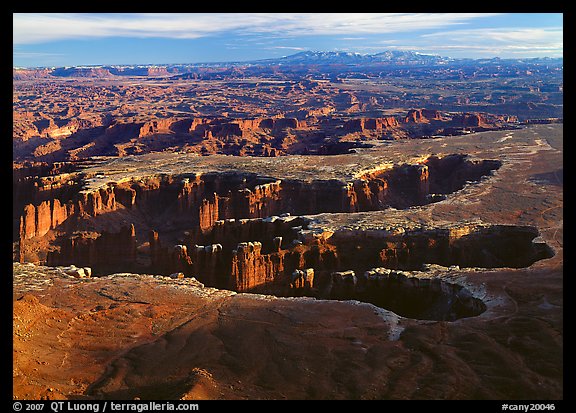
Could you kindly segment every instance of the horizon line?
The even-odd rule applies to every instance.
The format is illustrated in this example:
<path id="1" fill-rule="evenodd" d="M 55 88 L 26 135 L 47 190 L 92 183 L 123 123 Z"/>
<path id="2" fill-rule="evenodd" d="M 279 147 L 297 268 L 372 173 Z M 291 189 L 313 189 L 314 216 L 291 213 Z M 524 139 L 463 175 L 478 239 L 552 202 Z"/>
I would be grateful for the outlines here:
<path id="1" fill-rule="evenodd" d="M 363 53 L 344 50 L 327 51 L 323 50 L 303 50 L 293 54 L 279 57 L 274 57 L 241 61 L 241 60 L 206 61 L 194 62 L 175 62 L 153 63 L 111 63 L 89 64 L 65 65 L 29 66 L 19 65 L 13 66 L 13 69 L 44 69 L 67 68 L 74 68 L 87 67 L 91 68 L 98 67 L 110 67 L 141 66 L 147 67 L 154 66 L 162 67 L 167 66 L 182 66 L 236 64 L 256 64 L 268 61 L 279 60 L 305 53 L 347 53 L 364 56 L 374 56 L 389 52 L 407 52 L 425 56 L 438 57 L 455 62 L 462 61 L 504 60 L 513 60 L 517 61 L 528 60 L 563 60 L 563 56 L 544 56 L 522 57 L 503 57 L 495 55 L 490 57 L 452 57 L 436 54 L 420 52 L 408 49 L 387 49 L 380 52 L 372 53 Z"/>

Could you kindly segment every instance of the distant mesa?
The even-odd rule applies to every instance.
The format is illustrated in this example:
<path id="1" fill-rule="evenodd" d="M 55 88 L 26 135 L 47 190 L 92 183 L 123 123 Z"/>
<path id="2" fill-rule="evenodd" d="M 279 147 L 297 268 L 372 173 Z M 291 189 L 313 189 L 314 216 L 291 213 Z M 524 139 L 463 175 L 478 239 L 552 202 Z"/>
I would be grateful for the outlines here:
<path id="1" fill-rule="evenodd" d="M 411 109 L 403 120 L 407 123 L 426 123 L 432 120 L 442 120 L 442 116 L 438 110 L 418 109 Z"/>
<path id="2" fill-rule="evenodd" d="M 113 75 L 108 69 L 99 67 L 70 67 L 68 68 L 58 68 L 51 72 L 52 76 L 69 77 L 81 77 L 94 78 L 109 77 Z"/>

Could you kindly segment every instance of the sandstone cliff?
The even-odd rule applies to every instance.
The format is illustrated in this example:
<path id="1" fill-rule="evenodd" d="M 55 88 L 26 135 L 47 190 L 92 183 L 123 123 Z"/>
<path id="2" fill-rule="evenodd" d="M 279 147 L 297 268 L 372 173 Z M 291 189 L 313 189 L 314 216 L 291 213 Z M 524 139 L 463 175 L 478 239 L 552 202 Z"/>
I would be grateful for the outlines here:
<path id="1" fill-rule="evenodd" d="M 358 132 L 371 131 L 380 132 L 385 129 L 398 127 L 400 125 L 398 121 L 395 117 L 383 117 L 381 118 L 365 118 L 351 119 L 345 122 L 343 125 L 344 130 L 348 132 Z"/>
<path id="2" fill-rule="evenodd" d="M 85 114 L 84 109 L 68 106 L 65 116 L 32 112 L 16 114 L 14 123 L 15 159 L 31 158 L 50 161 L 78 160 L 104 154 L 119 156 L 125 156 L 131 153 L 145 153 L 177 148 L 184 151 L 204 154 L 223 153 L 241 156 L 276 156 L 284 154 L 322 154 L 331 155 L 349 152 L 359 133 L 378 139 L 400 139 L 439 135 L 457 135 L 472 130 L 499 129 L 517 121 L 513 116 L 478 113 L 441 113 L 437 110 L 421 109 L 412 109 L 404 116 L 326 118 L 322 115 L 305 115 L 289 116 L 285 113 L 279 113 L 273 116 L 244 118 L 220 116 L 209 117 L 195 116 L 120 116 Z M 327 137 L 331 137 L 331 143 L 326 142 Z M 44 140 L 33 140 L 40 137 Z"/>
<path id="3" fill-rule="evenodd" d="M 410 109 L 404 120 L 405 123 L 427 123 L 433 120 L 442 120 L 442 116 L 438 110 L 422 109 Z"/>

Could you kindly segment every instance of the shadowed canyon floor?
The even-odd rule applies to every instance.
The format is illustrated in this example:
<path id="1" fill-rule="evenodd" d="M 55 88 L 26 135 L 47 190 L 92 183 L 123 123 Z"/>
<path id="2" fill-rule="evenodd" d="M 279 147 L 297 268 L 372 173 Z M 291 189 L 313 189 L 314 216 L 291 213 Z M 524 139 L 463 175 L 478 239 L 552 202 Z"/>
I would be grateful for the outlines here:
<path id="1" fill-rule="evenodd" d="M 346 155 L 261 158 L 160 153 L 102 160 L 71 174 L 70 194 L 55 185 L 48 192 L 58 195 L 63 205 L 85 193 L 84 211 L 82 220 L 65 208 L 61 219 L 53 202 L 47 204 L 49 219 L 44 223 L 39 202 L 21 222 L 19 254 L 42 264 L 51 255 L 55 267 L 14 262 L 14 397 L 21 399 L 456 399 L 561 399 L 563 395 L 563 125 L 536 125 L 513 130 L 484 132 L 435 139 L 380 142 Z M 331 300 L 254 294 L 258 292 L 295 296 L 294 289 L 305 288 L 307 280 L 293 279 L 290 293 L 278 294 L 275 282 L 259 284 L 258 274 L 277 274 L 284 287 L 295 269 L 301 271 L 314 268 L 314 281 L 331 282 Z M 369 299 L 371 288 L 349 295 L 333 286 L 348 279 L 357 288 L 396 287 L 403 300 L 425 302 L 433 291 L 447 300 L 434 301 L 435 311 L 406 313 L 398 300 Z M 118 240 L 120 255 L 129 250 L 138 266 L 128 269 L 116 255 L 86 238 L 70 250 L 54 241 L 60 236 L 91 232 L 95 236 Z M 299 182 L 327 190 L 307 211 L 289 210 L 295 191 L 287 182 Z M 418 171 L 418 183 L 428 182 L 424 192 L 394 192 L 399 175 L 384 174 L 402 164 L 412 165 L 402 177 Z M 470 176 L 470 168 L 459 169 L 456 176 L 438 175 L 434 159 L 456 159 L 490 167 Z M 100 277 L 76 278 L 68 274 L 71 263 L 98 269 L 98 254 L 117 266 Z M 257 177 L 244 188 L 229 188 L 205 177 L 225 173 Z M 438 316 L 441 308 L 466 299 L 476 311 L 452 317 Z M 200 243 L 223 256 L 212 267 L 200 259 L 195 246 Z M 328 181 L 349 189 L 336 205 L 325 200 L 330 194 Z M 171 193 L 148 191 L 160 188 L 160 178 L 176 177 L 177 189 Z M 180 244 L 176 265 L 163 256 L 155 240 L 170 251 Z M 167 222 L 168 213 L 192 211 L 195 219 Z M 225 269 L 226 280 L 195 271 L 199 269 Z M 296 232 L 268 231 L 267 222 L 279 228 L 291 221 Z M 174 198 L 173 208 L 153 207 L 155 201 Z M 259 208 L 240 209 L 239 193 Z M 194 176 L 202 178 L 197 188 L 208 188 L 195 200 Z M 226 231 L 238 224 L 251 227 L 246 233 Z M 106 195 L 97 202 L 87 202 L 98 190 Z M 179 271 L 187 278 L 159 276 Z M 145 272 L 152 264 L 166 271 Z M 131 225 L 132 231 L 119 232 L 121 225 Z M 91 246 L 84 256 L 79 244 Z M 413 194 L 430 195 L 425 202 Z"/>

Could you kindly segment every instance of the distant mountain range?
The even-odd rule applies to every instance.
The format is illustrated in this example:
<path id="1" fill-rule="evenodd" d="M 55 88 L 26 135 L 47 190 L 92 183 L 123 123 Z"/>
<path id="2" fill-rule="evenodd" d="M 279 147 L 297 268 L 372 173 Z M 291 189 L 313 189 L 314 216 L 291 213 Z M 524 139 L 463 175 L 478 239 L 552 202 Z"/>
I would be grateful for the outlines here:
<path id="1" fill-rule="evenodd" d="M 335 52 L 315 51 L 305 51 L 280 58 L 259 60 L 250 63 L 259 64 L 349 64 L 382 63 L 405 64 L 445 64 L 456 59 L 432 55 L 425 54 L 409 51 L 399 51 L 395 50 L 372 54 L 362 54 L 353 52 L 333 51 Z"/>
<path id="2" fill-rule="evenodd" d="M 564 58 L 552 58 L 548 57 L 530 58 L 498 58 L 500 57 L 474 59 L 470 58 L 454 58 L 436 55 L 427 54 L 411 51 L 389 50 L 383 52 L 372 54 L 362 54 L 353 52 L 333 51 L 335 52 L 317 51 L 305 51 L 280 58 L 257 60 L 249 63 L 260 65 L 275 64 L 364 64 L 419 65 L 426 66 L 456 64 L 470 64 L 511 63 L 546 64 L 562 64 Z"/>
<path id="3" fill-rule="evenodd" d="M 282 57 L 238 62 L 214 62 L 183 64 L 150 64 L 128 65 L 104 65 L 65 67 L 39 68 L 13 68 L 14 79 L 24 79 L 34 77 L 54 76 L 59 77 L 96 77 L 119 76 L 167 76 L 190 73 L 202 68 L 236 68 L 243 67 L 264 68 L 272 66 L 299 67 L 323 65 L 327 68 L 336 68 L 340 66 L 373 68 L 382 67 L 423 67 L 474 66 L 495 66 L 499 65 L 518 66 L 545 65 L 551 67 L 562 67 L 564 58 L 532 58 L 512 59 L 490 58 L 478 59 L 441 57 L 443 56 L 426 54 L 411 51 L 389 50 L 373 54 L 364 54 L 340 51 L 305 51 Z"/>

